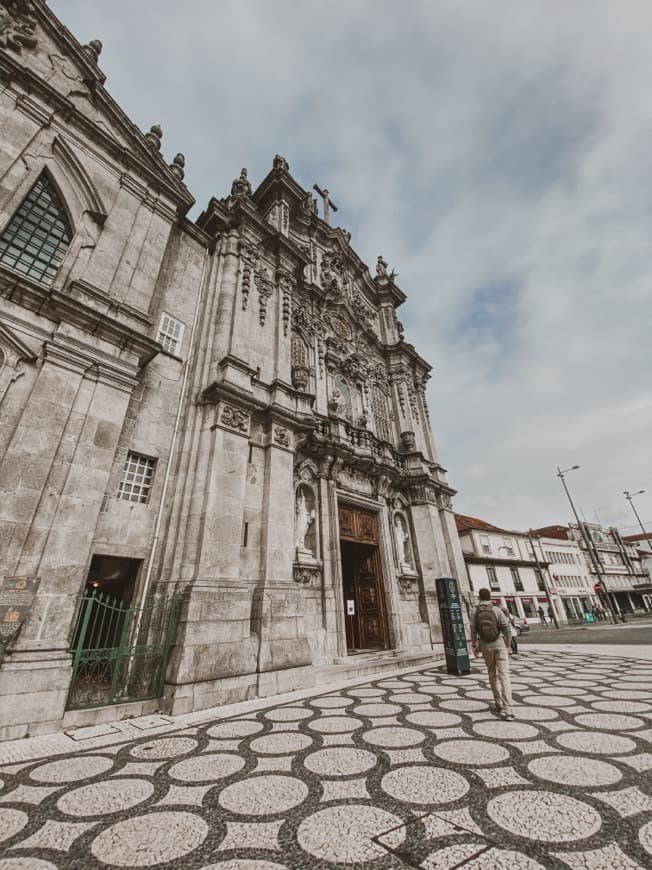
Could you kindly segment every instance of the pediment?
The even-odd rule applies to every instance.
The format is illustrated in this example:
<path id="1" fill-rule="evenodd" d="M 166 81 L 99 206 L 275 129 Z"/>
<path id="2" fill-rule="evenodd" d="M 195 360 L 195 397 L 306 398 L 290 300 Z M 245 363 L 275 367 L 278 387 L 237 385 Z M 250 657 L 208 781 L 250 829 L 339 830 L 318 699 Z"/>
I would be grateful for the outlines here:
<path id="1" fill-rule="evenodd" d="M 44 113 L 39 103 L 44 102 L 52 107 L 53 112 L 61 109 L 61 99 L 78 111 L 69 113 L 69 124 L 80 126 L 99 143 L 118 156 L 129 155 L 137 166 L 149 172 L 190 206 L 194 201 L 182 182 L 184 164 L 178 163 L 170 167 L 160 151 L 160 136 L 152 132 L 144 134 L 129 119 L 103 87 L 105 78 L 98 65 L 98 42 L 82 47 L 41 0 L 14 0 L 7 2 L 0 0 L 0 62 L 13 72 L 12 78 L 20 79 L 22 73 L 32 96 L 19 98 L 16 104 L 24 111 L 38 116 Z"/>
<path id="2" fill-rule="evenodd" d="M 13 367 L 19 360 L 33 361 L 37 355 L 16 332 L 16 331 L 6 324 L 0 321 L 0 348 L 7 359 Z"/>

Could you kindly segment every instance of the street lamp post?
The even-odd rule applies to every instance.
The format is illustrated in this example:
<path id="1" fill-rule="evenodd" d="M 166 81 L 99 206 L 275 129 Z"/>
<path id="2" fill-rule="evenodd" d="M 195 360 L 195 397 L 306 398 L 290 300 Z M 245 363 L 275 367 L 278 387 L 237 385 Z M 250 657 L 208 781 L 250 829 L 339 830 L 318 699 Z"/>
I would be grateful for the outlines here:
<path id="1" fill-rule="evenodd" d="M 645 493 L 645 490 L 641 490 L 634 493 L 628 491 L 624 491 L 624 494 L 632 509 L 640 527 L 650 550 L 652 551 L 652 539 L 649 538 L 638 513 L 633 503 L 633 498 L 641 494 Z"/>
<path id="2" fill-rule="evenodd" d="M 575 465 L 571 467 L 563 470 L 557 467 L 557 475 L 560 479 L 569 502 L 574 516 L 583 539 L 590 559 L 593 565 L 597 578 L 598 582 L 604 593 L 606 602 L 614 623 L 618 622 L 615 610 L 606 585 L 600 563 L 589 541 L 585 527 L 580 520 L 566 483 L 564 475 L 570 471 L 579 469 L 580 465 Z"/>
<path id="3" fill-rule="evenodd" d="M 541 579 L 548 603 L 549 607 L 549 612 L 557 629 L 560 628 L 555 608 L 552 600 L 550 591 L 541 565 L 539 561 L 533 539 L 533 533 L 531 528 L 528 533 L 528 538 L 534 557 L 537 568 L 538 574 Z"/>

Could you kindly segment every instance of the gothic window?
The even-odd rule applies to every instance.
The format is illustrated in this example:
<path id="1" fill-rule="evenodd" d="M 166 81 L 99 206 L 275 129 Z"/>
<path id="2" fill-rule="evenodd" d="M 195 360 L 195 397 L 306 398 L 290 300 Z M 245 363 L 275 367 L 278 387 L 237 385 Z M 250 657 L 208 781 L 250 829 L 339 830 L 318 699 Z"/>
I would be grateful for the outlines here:
<path id="1" fill-rule="evenodd" d="M 335 391 L 339 393 L 340 412 L 342 416 L 352 422 L 353 420 L 353 407 L 351 390 L 347 380 L 342 375 L 337 374 L 334 379 L 334 383 Z"/>
<path id="2" fill-rule="evenodd" d="M 72 233 L 62 202 L 47 175 L 43 173 L 37 181 L 3 232 L 0 236 L 0 262 L 36 280 L 46 284 L 51 284 L 70 243 Z"/>
<path id="3" fill-rule="evenodd" d="M 375 422 L 376 432 L 377 436 L 382 440 L 392 442 L 388 404 L 386 396 L 378 386 L 374 386 L 372 393 L 372 409 Z"/>

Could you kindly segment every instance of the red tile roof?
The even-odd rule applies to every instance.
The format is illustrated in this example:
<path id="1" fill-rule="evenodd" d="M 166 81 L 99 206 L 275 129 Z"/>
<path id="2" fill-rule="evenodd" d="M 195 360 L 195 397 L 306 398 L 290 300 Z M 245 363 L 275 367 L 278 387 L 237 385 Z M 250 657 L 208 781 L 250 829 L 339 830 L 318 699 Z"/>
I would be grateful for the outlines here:
<path id="1" fill-rule="evenodd" d="M 637 534 L 627 535 L 622 536 L 623 540 L 627 542 L 634 542 L 645 540 L 652 540 L 652 532 L 647 532 L 644 536 L 642 532 L 641 532 Z"/>
<path id="2" fill-rule="evenodd" d="M 455 519 L 458 532 L 466 531 L 474 529 L 486 531 L 491 531 L 503 533 L 513 534 L 516 532 L 505 530 L 480 519 L 466 515 L 455 514 Z"/>
<path id="3" fill-rule="evenodd" d="M 532 533 L 539 537 L 546 537 L 564 540 L 569 540 L 569 531 L 568 526 L 558 525 L 549 525 L 551 526 L 542 527 L 537 529 L 533 529 Z"/>

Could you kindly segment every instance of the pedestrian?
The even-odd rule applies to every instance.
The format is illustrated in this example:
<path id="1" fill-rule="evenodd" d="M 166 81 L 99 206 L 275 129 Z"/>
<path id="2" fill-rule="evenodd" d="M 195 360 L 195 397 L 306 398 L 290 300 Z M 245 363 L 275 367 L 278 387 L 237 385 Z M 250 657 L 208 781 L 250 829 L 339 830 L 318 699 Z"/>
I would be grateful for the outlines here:
<path id="1" fill-rule="evenodd" d="M 547 624 L 546 619 L 546 617 L 543 609 L 542 606 L 539 606 L 537 611 L 540 619 L 541 624 L 545 625 Z"/>
<path id="2" fill-rule="evenodd" d="M 479 591 L 479 603 L 473 614 L 471 621 L 471 637 L 473 654 L 476 658 L 481 652 L 487 666 L 489 681 L 493 694 L 497 714 L 510 721 L 515 718 L 512 709 L 512 697 L 508 657 L 511 652 L 511 628 L 508 620 L 500 609 L 492 604 L 490 590 L 482 587 Z"/>
<path id="3" fill-rule="evenodd" d="M 515 620 L 513 615 L 509 611 L 506 607 L 501 607 L 502 612 L 505 616 L 510 624 L 511 639 L 510 643 L 511 653 L 514 654 L 518 654 L 518 647 L 516 639 Z"/>

